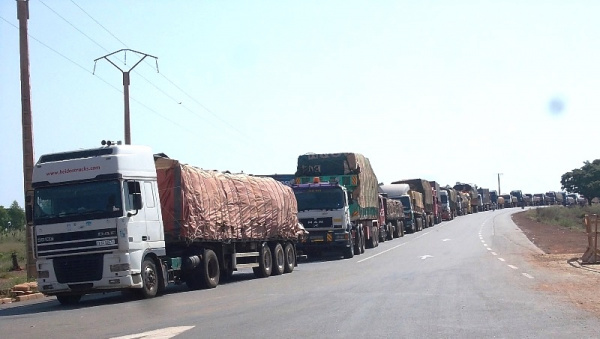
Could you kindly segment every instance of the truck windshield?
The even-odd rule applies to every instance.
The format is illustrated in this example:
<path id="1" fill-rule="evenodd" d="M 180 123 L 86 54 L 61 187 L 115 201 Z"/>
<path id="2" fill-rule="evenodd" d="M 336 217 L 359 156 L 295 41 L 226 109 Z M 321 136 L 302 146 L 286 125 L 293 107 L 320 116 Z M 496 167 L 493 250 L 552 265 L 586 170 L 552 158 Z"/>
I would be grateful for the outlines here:
<path id="1" fill-rule="evenodd" d="M 78 221 L 122 216 L 123 212 L 121 186 L 119 180 L 112 180 L 108 181 L 101 181 L 87 182 L 56 186 L 40 187 L 35 190 L 33 221 L 38 225 L 45 224 Z"/>
<path id="2" fill-rule="evenodd" d="M 440 197 L 441 203 L 446 204 L 448 201 L 448 196 L 446 195 L 441 195 Z"/>
<path id="3" fill-rule="evenodd" d="M 344 193 L 341 189 L 337 188 L 333 189 L 313 188 L 308 189 L 302 189 L 294 190 L 298 206 L 298 211 L 315 210 L 331 210 L 343 208 L 345 204 Z"/>
<path id="4" fill-rule="evenodd" d="M 411 209 L 411 202 L 409 197 L 407 196 L 402 196 L 401 195 L 400 200 L 402 203 L 404 211 L 410 211 Z"/>

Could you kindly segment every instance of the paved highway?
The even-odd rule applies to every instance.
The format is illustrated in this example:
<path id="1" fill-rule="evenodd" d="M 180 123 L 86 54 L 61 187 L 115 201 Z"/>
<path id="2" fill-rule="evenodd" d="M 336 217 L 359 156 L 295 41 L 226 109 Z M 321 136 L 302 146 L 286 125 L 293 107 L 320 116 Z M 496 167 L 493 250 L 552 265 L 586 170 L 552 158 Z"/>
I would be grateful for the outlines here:
<path id="1" fill-rule="evenodd" d="M 0 305 L 0 329 L 2 338 L 171 338 L 219 338 L 223 337 L 254 338 L 276 337 L 285 338 L 492 338 L 571 338 L 600 336 L 600 319 L 538 288 L 552 279 L 547 272 L 539 271 L 524 260 L 524 255 L 539 252 L 511 221 L 509 214 L 519 210 L 507 209 L 474 214 L 439 224 L 421 232 L 383 243 L 379 246 L 351 259 L 325 258 L 300 263 L 293 273 L 259 280 L 249 270 L 236 273 L 231 281 L 210 290 L 188 291 L 185 286 L 172 286 L 165 295 L 149 300 L 130 300 L 117 293 L 84 297 L 78 306 L 63 307 L 54 298 L 4 305 Z"/>

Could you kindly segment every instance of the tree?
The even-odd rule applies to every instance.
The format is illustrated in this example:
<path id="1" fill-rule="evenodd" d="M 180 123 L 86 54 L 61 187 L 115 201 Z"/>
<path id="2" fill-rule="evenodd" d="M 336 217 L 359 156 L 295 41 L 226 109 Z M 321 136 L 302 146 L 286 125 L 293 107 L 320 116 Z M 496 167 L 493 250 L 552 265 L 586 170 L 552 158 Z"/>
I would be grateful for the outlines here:
<path id="1" fill-rule="evenodd" d="M 19 205 L 17 201 L 13 201 L 13 202 L 10 207 L 9 209 L 8 207 L 7 213 L 9 217 L 9 221 L 11 222 L 11 228 L 14 229 L 24 229 L 25 227 L 26 222 L 25 217 L 25 211 Z"/>
<path id="2" fill-rule="evenodd" d="M 2 206 L 0 204 L 0 231 L 4 231 L 4 229 L 8 228 L 8 224 L 10 220 L 7 210 Z"/>
<path id="3" fill-rule="evenodd" d="M 575 169 L 562 175 L 561 180 L 562 189 L 564 189 L 568 192 L 581 194 L 587 198 L 589 204 L 594 197 L 600 197 L 600 159 L 597 159 L 592 162 L 585 161 L 583 166 L 579 169 Z"/>

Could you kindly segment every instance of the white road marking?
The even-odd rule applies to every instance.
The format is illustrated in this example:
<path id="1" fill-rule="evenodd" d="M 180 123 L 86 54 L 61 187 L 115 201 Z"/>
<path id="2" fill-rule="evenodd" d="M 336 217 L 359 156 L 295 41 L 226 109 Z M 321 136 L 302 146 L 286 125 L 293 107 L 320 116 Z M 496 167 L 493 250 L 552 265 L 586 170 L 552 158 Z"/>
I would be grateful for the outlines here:
<path id="1" fill-rule="evenodd" d="M 170 327 L 151 331 L 123 336 L 110 338 L 113 339 L 144 339 L 142 338 L 151 339 L 167 339 L 172 338 L 178 335 L 195 327 L 196 326 L 180 326 L 176 327 Z"/>
<path id="2" fill-rule="evenodd" d="M 530 279 L 534 279 L 534 277 L 527 273 L 522 273 L 522 275 Z"/>
<path id="3" fill-rule="evenodd" d="M 497 259 L 503 262 L 505 262 L 505 259 L 501 258 L 499 258 Z"/>
<path id="4" fill-rule="evenodd" d="M 485 248 L 489 251 L 492 251 L 492 249 L 488 247 Z"/>
<path id="5" fill-rule="evenodd" d="M 357 263 L 361 263 L 365 261 L 369 260 L 378 256 L 385 253 L 395 249 L 408 243 L 415 240 L 420 238 L 430 233 L 431 232 L 426 232 L 417 237 L 413 238 L 410 240 L 406 242 L 400 244 L 388 249 L 381 252 L 357 261 Z"/>
<path id="6" fill-rule="evenodd" d="M 497 253 L 492 251 L 491 254 L 495 256 L 497 255 Z"/>
<path id="7" fill-rule="evenodd" d="M 442 241 L 444 242 L 452 240 L 450 239 L 443 239 Z"/>
<path id="8" fill-rule="evenodd" d="M 516 270 L 519 268 L 513 265 L 510 265 L 509 263 L 508 267 L 509 267 Z"/>
<path id="9" fill-rule="evenodd" d="M 424 255 L 420 257 L 422 260 L 429 258 L 433 258 L 433 256 L 429 255 Z"/>

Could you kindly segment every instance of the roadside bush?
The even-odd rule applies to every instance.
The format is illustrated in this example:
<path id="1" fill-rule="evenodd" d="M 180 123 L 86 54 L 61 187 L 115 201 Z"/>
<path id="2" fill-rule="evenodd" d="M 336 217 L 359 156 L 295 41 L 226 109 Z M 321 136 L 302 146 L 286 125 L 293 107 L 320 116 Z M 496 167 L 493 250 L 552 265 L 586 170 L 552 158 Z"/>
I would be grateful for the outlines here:
<path id="1" fill-rule="evenodd" d="M 595 214 L 600 215 L 600 205 L 593 205 L 591 206 L 571 206 L 573 207 L 556 206 L 540 207 L 527 211 L 526 213 L 529 218 L 538 222 L 554 225 L 577 230 L 585 231 L 584 218 L 586 214 L 589 215 Z"/>

